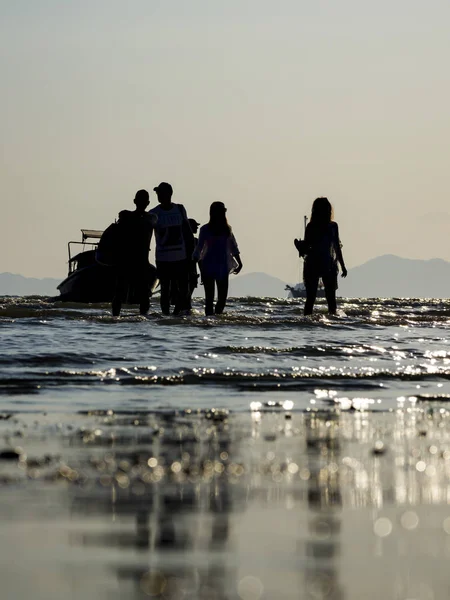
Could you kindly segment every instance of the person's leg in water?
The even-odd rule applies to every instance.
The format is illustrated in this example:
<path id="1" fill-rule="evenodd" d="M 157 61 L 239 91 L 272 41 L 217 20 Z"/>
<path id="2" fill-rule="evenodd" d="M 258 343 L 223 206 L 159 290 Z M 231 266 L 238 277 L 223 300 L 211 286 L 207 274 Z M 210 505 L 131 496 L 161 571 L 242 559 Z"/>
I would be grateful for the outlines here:
<path id="1" fill-rule="evenodd" d="M 162 262 L 157 262 L 157 268 L 158 276 L 160 283 L 160 302 L 161 310 L 164 315 L 170 315 L 170 300 L 171 288 L 170 284 L 171 280 L 170 271 L 170 263 Z"/>
<path id="2" fill-rule="evenodd" d="M 187 305 L 188 310 L 192 310 L 192 298 L 194 291 L 198 285 L 198 276 L 197 272 L 196 263 L 190 260 L 189 273 L 189 279 L 188 302 L 188 307 Z"/>
<path id="3" fill-rule="evenodd" d="M 206 316 L 212 316 L 214 313 L 214 305 L 215 285 L 216 281 L 212 278 L 203 276 L 203 282 L 205 294 L 205 312 Z"/>
<path id="4" fill-rule="evenodd" d="M 176 301 L 173 313 L 174 315 L 178 315 L 183 310 L 188 310 L 189 303 L 188 299 L 189 293 L 189 264 L 187 260 L 176 263 L 176 282 L 175 280 L 176 287 Z"/>
<path id="5" fill-rule="evenodd" d="M 128 279 L 124 270 L 118 267 L 116 275 L 116 282 L 114 296 L 112 302 L 112 316 L 119 316 L 121 311 L 122 304 L 126 300 L 128 289 L 129 284 Z"/>
<path id="6" fill-rule="evenodd" d="M 140 310 L 140 315 L 147 315 L 150 305 L 149 275 L 149 269 L 146 264 L 136 275 L 135 282 L 135 291 L 137 298 L 139 302 Z"/>
<path id="7" fill-rule="evenodd" d="M 178 288 L 177 277 L 174 271 L 171 273 L 170 282 L 170 306 L 175 306 L 177 302 L 178 294 Z"/>
<path id="8" fill-rule="evenodd" d="M 178 285 L 178 281 L 176 273 L 175 272 L 171 274 L 170 283 L 170 306 L 173 307 L 177 306 L 179 294 Z"/>
<path id="9" fill-rule="evenodd" d="M 307 295 L 304 307 L 304 316 L 310 315 L 313 313 L 313 309 L 316 298 L 318 285 L 319 281 L 319 276 L 316 274 L 310 274 L 305 280 L 306 293 Z"/>
<path id="10" fill-rule="evenodd" d="M 332 274 L 322 278 L 325 290 L 325 294 L 328 306 L 328 310 L 329 314 L 335 315 L 337 311 L 336 291 L 337 287 L 337 275 Z"/>
<path id="11" fill-rule="evenodd" d="M 189 276 L 188 287 L 187 306 L 187 310 L 189 310 L 189 312 L 192 308 L 192 297 L 193 289 L 191 285 L 191 279 Z"/>
<path id="12" fill-rule="evenodd" d="M 218 299 L 215 308 L 215 314 L 219 315 L 223 313 L 226 304 L 228 292 L 229 282 L 228 276 L 217 281 Z"/>

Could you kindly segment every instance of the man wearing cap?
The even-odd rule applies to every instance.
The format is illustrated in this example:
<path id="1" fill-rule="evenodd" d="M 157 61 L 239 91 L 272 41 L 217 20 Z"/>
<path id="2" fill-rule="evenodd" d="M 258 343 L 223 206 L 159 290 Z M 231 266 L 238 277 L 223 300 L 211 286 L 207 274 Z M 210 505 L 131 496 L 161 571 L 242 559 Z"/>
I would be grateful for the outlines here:
<path id="1" fill-rule="evenodd" d="M 159 205 L 148 212 L 157 218 L 155 229 L 156 249 L 155 254 L 156 262 L 161 288 L 161 309 L 164 315 L 170 314 L 170 305 L 171 297 L 174 298 L 175 306 L 173 314 L 178 315 L 181 311 L 189 309 L 189 268 L 194 248 L 194 239 L 184 206 L 172 202 L 173 189 L 169 183 L 163 182 L 153 189 L 157 195 Z"/>
<path id="2" fill-rule="evenodd" d="M 151 236 L 156 222 L 156 216 L 149 214 L 146 210 L 149 204 L 149 194 L 147 190 L 140 190 L 135 194 L 134 203 L 136 207 L 135 211 L 125 210 L 121 211 L 116 225 L 117 231 L 116 235 L 118 244 L 116 270 L 117 274 L 115 294 L 112 303 L 112 312 L 114 316 L 119 316 L 123 302 L 133 303 L 137 302 L 140 306 L 140 314 L 147 314 L 149 307 L 150 287 L 156 278 L 153 267 L 149 264 L 149 253 Z"/>

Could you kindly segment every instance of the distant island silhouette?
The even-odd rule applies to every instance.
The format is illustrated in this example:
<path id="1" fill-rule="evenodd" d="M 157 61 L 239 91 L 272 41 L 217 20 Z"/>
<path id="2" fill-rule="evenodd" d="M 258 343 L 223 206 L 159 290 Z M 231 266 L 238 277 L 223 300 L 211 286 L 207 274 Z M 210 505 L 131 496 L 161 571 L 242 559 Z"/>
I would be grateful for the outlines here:
<path id="1" fill-rule="evenodd" d="M 389 254 L 374 258 L 359 266 L 350 269 L 347 280 L 340 279 L 338 295 L 344 297 L 422 297 L 445 298 L 450 297 L 450 262 L 440 259 L 420 260 L 404 258 Z M 287 297 L 285 287 L 287 283 L 291 285 L 298 282 L 287 282 L 263 272 L 253 272 L 237 276 L 230 280 L 230 296 L 239 297 L 246 296 Z M 50 278 L 28 278 L 18 274 L 0 273 L 0 295 L 11 295 L 22 296 L 33 295 L 54 296 L 58 294 L 56 287 L 62 279 Z"/>
<path id="2" fill-rule="evenodd" d="M 339 295 L 345 297 L 401 297 L 446 298 L 450 297 L 450 262 L 441 259 L 419 260 L 404 258 L 395 255 L 387 254 L 370 260 L 361 265 L 349 270 L 349 275 L 347 279 L 339 282 Z"/>
<path id="3" fill-rule="evenodd" d="M 33 295 L 46 296 L 55 296 L 59 294 L 57 287 L 63 278 L 31 278 L 20 275 L 7 272 L 0 273 L 0 295 L 27 296 Z"/>

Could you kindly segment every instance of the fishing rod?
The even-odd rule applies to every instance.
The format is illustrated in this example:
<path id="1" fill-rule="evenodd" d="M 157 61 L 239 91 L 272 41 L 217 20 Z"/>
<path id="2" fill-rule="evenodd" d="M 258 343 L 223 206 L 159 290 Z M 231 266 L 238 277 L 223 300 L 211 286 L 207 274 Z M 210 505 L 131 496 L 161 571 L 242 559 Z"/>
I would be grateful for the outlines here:
<path id="1" fill-rule="evenodd" d="M 299 248 L 299 255 L 303 260 L 303 261 L 299 263 L 299 281 L 303 281 L 303 273 L 302 262 L 304 262 L 304 254 L 301 254 Z M 305 241 L 306 235 L 306 228 L 307 226 L 308 218 L 305 214 L 304 219 L 304 237 L 303 242 Z"/>

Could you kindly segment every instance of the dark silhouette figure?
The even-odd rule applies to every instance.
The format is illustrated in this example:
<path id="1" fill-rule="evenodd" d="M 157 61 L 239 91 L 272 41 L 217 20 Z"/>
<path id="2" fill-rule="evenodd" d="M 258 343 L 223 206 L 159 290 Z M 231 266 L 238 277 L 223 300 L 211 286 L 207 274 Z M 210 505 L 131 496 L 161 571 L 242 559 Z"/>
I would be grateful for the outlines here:
<path id="1" fill-rule="evenodd" d="M 341 267 L 342 277 L 346 277 L 347 273 L 341 249 L 341 243 L 339 237 L 338 224 L 333 221 L 333 207 L 327 198 L 321 197 L 314 200 L 310 221 L 306 227 L 304 241 L 295 239 L 294 243 L 300 255 L 305 257 L 303 274 L 307 297 L 305 302 L 304 315 L 311 315 L 316 297 L 319 282 L 321 278 L 325 289 L 325 294 L 330 314 L 336 314 L 337 307 L 336 296 L 338 272 L 338 263 Z"/>
<path id="2" fill-rule="evenodd" d="M 156 264 L 161 287 L 161 309 L 163 314 L 170 315 L 171 297 L 175 304 L 173 314 L 177 315 L 182 311 L 189 309 L 189 267 L 194 247 L 194 240 L 184 206 L 172 202 L 173 189 L 169 183 L 163 182 L 154 188 L 160 205 L 148 212 L 157 218 L 155 226 L 156 250 Z"/>
<path id="3" fill-rule="evenodd" d="M 115 268 L 117 273 L 115 294 L 112 303 L 112 312 L 115 317 L 119 315 L 123 303 L 133 298 L 133 301 L 139 303 L 141 315 L 148 313 L 150 302 L 150 286 L 153 268 L 149 263 L 149 256 L 150 242 L 155 220 L 146 210 L 149 204 L 149 193 L 145 190 L 139 190 L 136 194 L 134 201 L 136 207 L 135 211 L 124 210 L 119 213 L 116 232 L 118 249 Z"/>
<path id="4" fill-rule="evenodd" d="M 200 225 L 195 219 L 191 218 L 189 218 L 188 221 L 191 228 L 191 230 L 194 236 L 198 233 L 198 229 Z M 198 239 L 194 237 L 194 238 L 197 244 Z"/>
<path id="5" fill-rule="evenodd" d="M 189 308 L 192 308 L 192 296 L 194 291 L 198 286 L 198 282 L 199 276 L 197 270 L 197 263 L 191 259 L 189 267 L 189 294 L 188 296 Z M 200 224 L 193 218 L 189 218 L 188 220 L 193 236 L 194 244 L 195 248 L 199 240 L 196 236 Z"/>
<path id="6" fill-rule="evenodd" d="M 242 268 L 242 264 L 238 247 L 230 226 L 227 221 L 226 214 L 227 209 L 222 202 L 213 202 L 210 208 L 210 222 L 200 228 L 199 240 L 193 256 L 194 260 L 199 261 L 201 275 L 205 291 L 205 312 L 207 316 L 215 314 L 222 314 L 227 300 L 229 277 L 230 273 L 238 274 Z M 217 302 L 214 308 L 214 298 L 216 285 L 218 294 Z"/>

